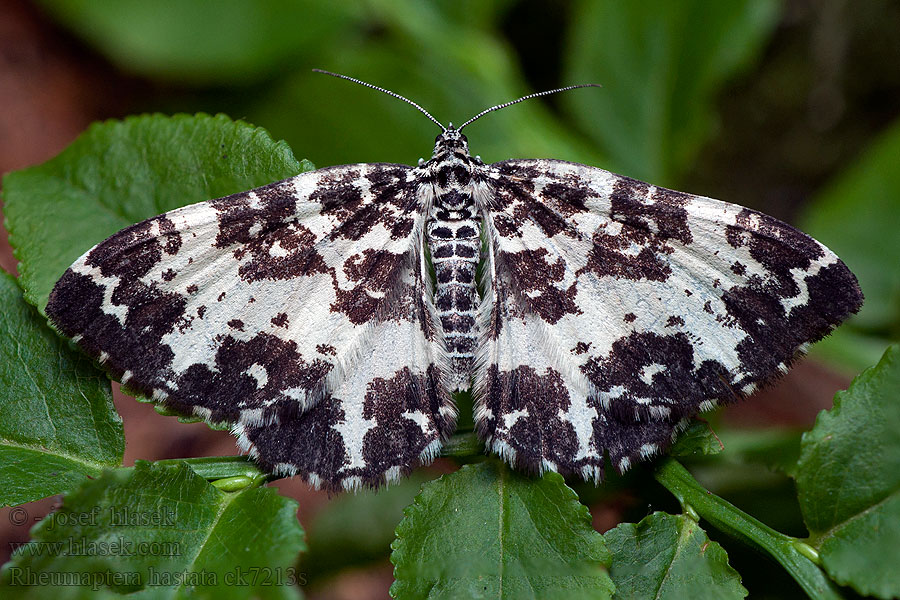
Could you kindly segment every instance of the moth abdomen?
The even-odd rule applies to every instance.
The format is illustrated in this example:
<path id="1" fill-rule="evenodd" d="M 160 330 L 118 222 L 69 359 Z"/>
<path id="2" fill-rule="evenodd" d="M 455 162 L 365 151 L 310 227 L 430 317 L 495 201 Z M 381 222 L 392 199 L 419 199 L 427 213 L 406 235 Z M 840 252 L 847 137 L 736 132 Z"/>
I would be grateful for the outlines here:
<path id="1" fill-rule="evenodd" d="M 454 384 L 458 389 L 467 389 L 469 385 L 478 336 L 477 331 L 475 313 L 478 304 L 475 274 L 479 260 L 480 240 L 480 224 L 476 219 L 465 218 L 461 219 L 436 219 L 430 222 L 426 230 L 436 277 L 434 300 L 438 317 L 442 325 L 452 365 Z"/>

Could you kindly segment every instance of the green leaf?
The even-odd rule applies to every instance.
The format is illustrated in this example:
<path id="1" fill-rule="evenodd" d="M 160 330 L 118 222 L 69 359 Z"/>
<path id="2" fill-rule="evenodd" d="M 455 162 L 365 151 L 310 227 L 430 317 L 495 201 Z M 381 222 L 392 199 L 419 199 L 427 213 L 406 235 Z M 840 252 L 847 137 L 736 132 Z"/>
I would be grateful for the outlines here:
<path id="1" fill-rule="evenodd" d="M 628 175 L 670 186 L 690 165 L 715 123 L 712 101 L 722 84 L 755 58 L 778 21 L 779 3 L 775 0 L 746 0 L 727 2 L 709 2 L 705 0 L 632 2 L 581 0 L 572 12 L 569 51 L 565 82 L 596 82 L 605 86 L 600 94 L 568 94 L 560 100 L 575 110 L 578 122 L 613 160 L 614 169 Z"/>
<path id="2" fill-rule="evenodd" d="M 810 541 L 819 551 L 823 566 L 835 581 L 852 587 L 863 594 L 886 598 L 900 596 L 900 571 L 897 567 L 897 549 L 900 545 L 900 399 L 900 345 L 893 345 L 880 362 L 857 377 L 848 389 L 835 395 L 834 408 L 820 414 L 813 429 L 803 436 L 797 479 L 799 499 L 804 518 L 811 535 Z"/>
<path id="3" fill-rule="evenodd" d="M 422 492 L 405 512 L 405 517 L 398 527 L 391 558 L 395 566 L 395 582 L 391 589 L 392 596 L 399 599 L 434 598 L 610 598 L 613 587 L 605 568 L 610 559 L 601 535 L 592 529 L 589 512 L 559 475 L 550 472 L 539 479 L 529 478 L 511 471 L 500 461 L 492 459 L 481 463 L 466 465 L 456 472 L 425 485 Z"/>
<path id="4" fill-rule="evenodd" d="M 723 428 L 719 433 L 726 450 L 721 455 L 723 469 L 733 471 L 733 478 L 745 478 L 741 487 L 766 487 L 759 481 L 755 482 L 740 469 L 740 465 L 763 465 L 773 472 L 795 477 L 800 453 L 801 430 L 772 427 L 761 429 Z"/>
<path id="5" fill-rule="evenodd" d="M 21 292 L 11 276 L 0 273 L 0 387 L 0 506 L 16 505 L 72 489 L 87 476 L 98 476 L 104 467 L 120 465 L 124 449 L 124 438 L 121 420 L 113 405 L 109 381 L 93 367 L 89 360 L 73 350 L 47 327 L 45 321 L 22 298 Z"/>
<path id="6" fill-rule="evenodd" d="M 722 451 L 723 447 L 721 442 L 716 436 L 708 422 L 701 420 L 693 420 L 689 425 L 685 431 L 680 434 L 676 442 L 668 452 L 670 456 L 685 457 L 695 455 L 707 455 L 716 454 Z"/>
<path id="7" fill-rule="evenodd" d="M 823 242 L 836 252 L 858 277 L 865 299 L 862 309 L 850 322 L 858 328 L 900 336 L 900 234 L 900 171 L 897 167 L 897 158 L 900 154 L 900 120 L 878 139 L 857 162 L 840 176 L 808 206 L 802 222 L 803 229 Z M 838 343 L 844 328 L 840 328 L 831 339 Z"/>
<path id="8" fill-rule="evenodd" d="M 304 579 L 292 566 L 299 552 L 304 551 L 303 532 L 296 518 L 297 502 L 279 496 L 273 488 L 255 488 L 232 493 L 219 491 L 185 465 L 157 465 L 138 460 L 134 468 L 110 470 L 66 496 L 62 507 L 32 529 L 32 541 L 18 549 L 0 573 L 0 591 L 5 597 L 38 593 L 20 585 L 36 574 L 62 582 L 67 573 L 86 578 L 88 585 L 122 594 L 141 591 L 155 598 L 274 598 L 299 597 L 291 581 Z M 78 591 L 86 597 L 89 590 L 82 585 Z"/>
<path id="9" fill-rule="evenodd" d="M 3 180 L 4 206 L 11 243 L 16 250 L 26 300 L 43 310 L 53 285 L 71 263 L 90 247 L 128 225 L 181 206 L 242 191 L 285 178 L 313 167 L 307 162 L 299 163 L 284 142 L 275 142 L 265 130 L 221 115 L 174 116 L 148 115 L 95 124 L 59 155 L 44 164 L 8 174 Z"/>
<path id="10" fill-rule="evenodd" d="M 126 70 L 154 77 L 174 79 L 192 84 L 243 83 L 260 80 L 279 67 L 285 67 L 300 59 L 305 59 L 329 41 L 342 36 L 354 24 L 352 3 L 305 0 L 193 0 L 186 2 L 178 0 L 41 0 L 39 4 L 54 17 L 103 52 L 111 60 Z"/>
<path id="11" fill-rule="evenodd" d="M 643 518 L 638 524 L 624 523 L 606 533 L 604 538 L 613 557 L 610 574 L 616 587 L 616 599 L 673 598 L 709 599 L 744 598 L 748 592 L 743 588 L 739 574 L 728 563 L 726 553 L 718 543 L 710 541 L 697 522 L 685 515 L 674 516 L 660 511 Z"/>

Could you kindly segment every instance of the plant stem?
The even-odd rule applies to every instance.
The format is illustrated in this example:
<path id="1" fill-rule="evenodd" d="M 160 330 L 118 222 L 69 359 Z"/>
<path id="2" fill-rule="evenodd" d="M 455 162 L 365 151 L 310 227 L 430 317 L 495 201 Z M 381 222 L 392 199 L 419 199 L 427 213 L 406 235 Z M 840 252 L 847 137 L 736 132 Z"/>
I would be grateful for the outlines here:
<path id="1" fill-rule="evenodd" d="M 716 528 L 756 549 L 769 554 L 785 568 L 813 600 L 842 599 L 839 589 L 809 557 L 810 553 L 801 551 L 802 541 L 776 531 L 702 487 L 680 463 L 670 457 L 660 464 L 655 473 L 656 479 L 674 495 L 687 512 L 690 508 Z"/>
<path id="2" fill-rule="evenodd" d="M 265 475 L 248 456 L 214 456 L 212 457 L 205 457 L 181 459 L 168 459 L 156 461 L 157 464 L 173 464 L 186 463 L 196 473 L 209 481 L 243 476 L 254 480 Z"/>
<path id="3" fill-rule="evenodd" d="M 461 433 L 451 436 L 443 446 L 441 456 L 462 458 L 477 455 L 482 455 L 484 451 L 483 445 L 474 432 Z"/>

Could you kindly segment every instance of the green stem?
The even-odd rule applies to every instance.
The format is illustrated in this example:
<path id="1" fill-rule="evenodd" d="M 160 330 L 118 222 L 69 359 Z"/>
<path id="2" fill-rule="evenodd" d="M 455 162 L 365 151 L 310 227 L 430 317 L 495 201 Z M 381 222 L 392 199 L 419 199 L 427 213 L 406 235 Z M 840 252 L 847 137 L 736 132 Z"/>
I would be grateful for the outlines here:
<path id="1" fill-rule="evenodd" d="M 246 477 L 252 480 L 256 480 L 265 475 L 248 456 L 215 456 L 211 457 L 205 457 L 181 459 L 168 459 L 155 461 L 159 464 L 176 464 L 185 463 L 200 476 L 210 481 L 238 477 Z"/>
<path id="2" fill-rule="evenodd" d="M 450 457 L 469 457 L 475 455 L 482 455 L 484 451 L 483 445 L 474 432 L 462 433 L 452 435 L 443 446 L 441 456 Z"/>
<path id="3" fill-rule="evenodd" d="M 674 495 L 686 511 L 690 508 L 719 530 L 771 556 L 783 566 L 813 600 L 842 599 L 837 587 L 811 559 L 814 554 L 810 554 L 802 541 L 776 531 L 702 487 L 680 463 L 670 457 L 661 463 L 655 473 L 656 479 Z"/>

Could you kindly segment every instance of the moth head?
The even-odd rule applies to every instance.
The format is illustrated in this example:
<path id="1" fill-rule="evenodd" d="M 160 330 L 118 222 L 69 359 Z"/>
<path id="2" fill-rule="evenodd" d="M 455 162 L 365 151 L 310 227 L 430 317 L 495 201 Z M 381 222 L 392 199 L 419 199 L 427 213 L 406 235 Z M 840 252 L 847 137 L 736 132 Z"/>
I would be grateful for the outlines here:
<path id="1" fill-rule="evenodd" d="M 448 128 L 435 138 L 435 146 L 433 156 L 435 159 L 448 154 L 461 153 L 468 155 L 468 144 L 466 136 L 461 133 L 458 129 L 455 129 L 451 123 Z"/>

